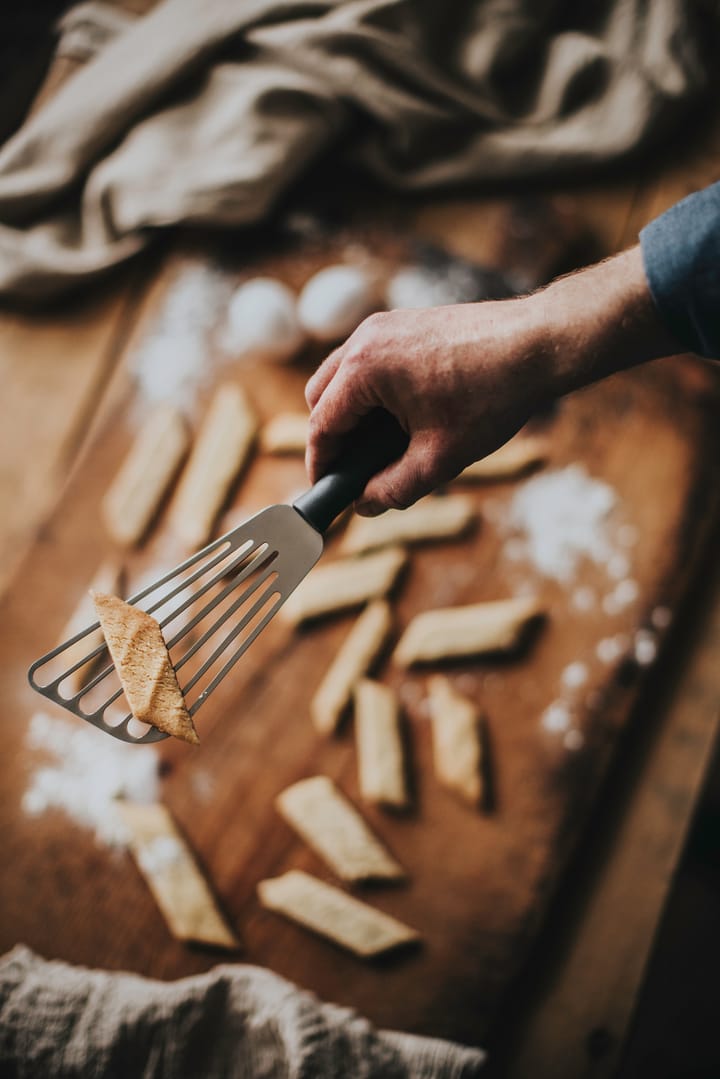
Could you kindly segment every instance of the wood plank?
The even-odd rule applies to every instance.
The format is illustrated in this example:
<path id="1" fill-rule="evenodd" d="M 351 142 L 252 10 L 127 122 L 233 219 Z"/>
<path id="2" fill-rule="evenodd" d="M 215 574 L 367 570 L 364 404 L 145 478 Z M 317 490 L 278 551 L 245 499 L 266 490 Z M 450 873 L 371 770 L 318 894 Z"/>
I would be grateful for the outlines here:
<path id="1" fill-rule="evenodd" d="M 122 345 L 136 299 L 137 271 L 133 269 L 107 285 L 90 287 L 88 297 L 76 296 L 66 303 L 52 305 L 48 311 L 23 313 L 0 310 L 0 377 L 2 381 L 5 420 L 0 438 L 0 595 L 7 586 L 34 533 L 55 502 L 85 435 L 84 428 L 91 418 Z M 81 65 L 69 57 L 59 56 L 54 60 L 30 110 L 36 112 Z M 135 0 L 135 8 L 147 6 L 143 0 Z"/>
<path id="2" fill-rule="evenodd" d="M 622 745 L 622 758 L 612 772 L 565 888 L 560 892 L 546 934 L 518 986 L 511 1031 L 507 1023 L 501 1033 L 491 1074 L 517 1079 L 532 1074 L 540 1079 L 551 1079 L 560 1074 L 585 1079 L 607 1079 L 617 1074 L 633 1010 L 639 998 L 646 967 L 667 898 L 717 740 L 720 723 L 720 679 L 717 662 L 720 646 L 720 570 L 712 562 L 701 571 L 701 595 L 695 594 L 668 644 L 673 658 L 638 711 L 636 727 Z"/>
<path id="3" fill-rule="evenodd" d="M 676 633 L 675 645 L 683 644 L 670 664 L 666 701 L 656 692 L 648 709 L 653 717 L 653 738 L 645 739 L 632 766 L 617 776 L 615 789 L 605 792 L 603 802 L 613 807 L 611 819 L 589 831 L 586 842 L 591 851 L 601 851 L 602 861 L 587 871 L 580 887 L 575 873 L 568 893 L 561 893 L 552 923 L 534 963 L 548 971 L 528 970 L 520 984 L 520 1009 L 512 1030 L 500 1032 L 497 1074 L 521 1077 L 531 1068 L 539 1076 L 563 1074 L 605 1079 L 615 1075 L 649 963 L 657 931 L 717 740 L 716 703 L 720 695 L 720 673 L 717 666 L 717 637 L 720 614 L 720 580 L 717 576 L 697 625 L 692 626 L 692 645 Z M 660 168 L 660 175 L 636 184 L 614 246 L 619 250 L 635 243 L 641 228 L 683 196 L 720 178 L 720 114 L 719 110 L 693 152 Z M 667 792 L 676 791 L 679 781 L 683 792 L 668 805 Z"/>
<path id="4" fill-rule="evenodd" d="M 99 399 L 121 349 L 136 298 L 133 287 L 106 289 L 88 303 L 77 302 L 63 314 L 27 315 L 0 313 L 0 379 L 3 385 L 4 421 L 0 435 L 0 592 L 6 587 L 35 531 L 56 500 L 85 435 L 85 427 Z"/>
<path id="5" fill-rule="evenodd" d="M 585 195 L 588 210 L 589 218 L 597 223 L 601 235 L 603 228 L 607 228 L 605 243 L 609 250 L 622 245 L 615 242 L 613 238 L 619 232 L 624 237 L 628 237 L 621 242 L 633 242 L 634 238 L 632 227 L 618 226 L 614 219 L 608 228 L 609 217 L 603 206 L 603 198 L 602 191 L 597 192 L 589 192 Z M 675 201 L 675 197 L 672 193 L 659 196 L 655 196 L 655 206 L 660 208 L 655 211 L 659 212 L 670 202 Z M 610 205 L 622 204 L 624 196 L 618 197 L 614 195 L 609 198 Z M 578 983 L 584 985 L 586 981 L 586 972 L 580 968 L 581 979 Z M 649 219 L 649 216 L 655 216 L 653 211 L 644 210 L 645 220 Z M 576 204 L 583 204 L 583 194 L 576 197 Z M 643 885 L 647 877 L 642 881 L 635 881 L 636 887 Z M 442 239 L 442 229 L 437 233 L 438 238 Z M 562 1008 L 562 1000 L 558 997 L 558 1006 Z M 462 235 L 462 230 L 458 228 L 458 235 Z M 466 253 L 472 254 L 469 248 Z M 615 909 L 611 904 L 609 909 Z M 607 903 L 604 908 L 607 912 Z M 637 978 L 637 972 L 633 975 Z M 627 213 L 628 220 L 630 215 Z"/>
<path id="6" fill-rule="evenodd" d="M 368 809 L 369 822 L 411 872 L 411 886 L 377 896 L 377 905 L 424 932 L 427 948 L 383 969 L 361 969 L 257 909 L 256 881 L 294 866 L 318 871 L 312 855 L 281 826 L 271 809 L 273 794 L 311 770 L 332 776 L 354 801 L 357 797 L 354 749 L 349 736 L 319 743 L 308 717 L 310 698 L 347 627 L 342 619 L 292 635 L 281 625 L 270 626 L 203 712 L 197 755 L 163 744 L 163 797 L 174 811 L 247 945 L 247 959 L 266 964 L 330 999 L 353 1004 L 379 1023 L 473 1040 L 482 1039 L 549 901 L 556 878 L 638 688 L 593 659 L 599 633 L 608 632 L 604 616 L 577 617 L 560 585 L 536 582 L 553 616 L 522 662 L 460 664 L 451 677 L 488 712 L 496 809 L 488 816 L 477 815 L 445 795 L 432 778 L 428 727 L 422 713 L 423 678 L 386 667 L 379 675 L 399 691 L 409 715 L 419 796 L 417 814 L 400 819 Z M 12 638 L 3 642 L 2 683 L 9 716 L 0 809 L 0 833 L 8 857 L 17 868 L 5 892 L 0 944 L 20 937 L 47 954 L 167 977 L 210 966 L 212 957 L 189 956 L 165 937 L 148 899 L 119 863 L 56 813 L 30 821 L 17 812 L 29 763 L 24 741 L 27 719 L 36 702 L 22 682 L 23 663 L 58 631 L 83 584 L 85 568 L 108 550 L 97 510 L 100 494 L 125 451 L 141 405 L 123 368 L 126 387 L 75 476 L 29 569 L 28 583 L 13 589 L 2 612 L 2 624 L 13 626 Z M 579 459 L 618 489 L 641 537 L 633 558 L 642 600 L 612 620 L 612 632 L 632 633 L 659 601 L 675 603 L 683 587 L 676 564 L 689 562 L 694 529 L 688 507 L 709 489 L 705 474 L 713 452 L 704 439 L 718 429 L 703 417 L 710 403 L 679 394 L 674 365 L 660 366 L 597 386 L 560 409 L 552 426 L 553 467 Z M 474 493 L 486 522 L 478 534 L 445 548 L 413 551 L 411 572 L 396 603 L 399 632 L 422 607 L 497 598 L 513 588 L 513 570 L 502 557 L 502 539 L 493 531 L 491 504 L 513 488 Z M 602 696 L 579 710 L 586 751 L 574 757 L 538 720 L 555 695 L 563 669 L 582 654 L 592 667 L 587 688 Z M 300 405 L 307 368 L 240 365 L 218 369 L 243 381 L 262 418 Z M 285 498 L 303 482 L 302 462 L 256 458 L 235 500 L 240 511 Z M 338 253 L 319 250 L 254 261 L 253 267 L 297 282 Z M 162 530 L 136 557 L 133 569 L 147 568 L 169 553 Z M 40 916 L 33 884 L 40 861 L 57 898 Z M 109 918 L 124 931 L 101 941 L 95 926 Z M 601 588 L 605 577 L 591 566 L 583 569 L 582 582 Z M 146 928 L 141 938 L 125 920 L 127 911 Z M 212 798 L 202 801 L 202 775 L 212 782 Z M 372 238 L 377 257 L 385 250 Z"/>

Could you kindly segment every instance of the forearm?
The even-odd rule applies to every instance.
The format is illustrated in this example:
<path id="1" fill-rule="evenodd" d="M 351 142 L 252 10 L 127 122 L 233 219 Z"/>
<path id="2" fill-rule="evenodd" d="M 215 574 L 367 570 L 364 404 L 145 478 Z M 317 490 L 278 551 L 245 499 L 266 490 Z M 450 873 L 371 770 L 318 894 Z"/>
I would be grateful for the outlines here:
<path id="1" fill-rule="evenodd" d="M 407 506 L 507 441 L 546 403 L 615 372 L 652 359 L 684 351 L 658 313 L 646 279 L 639 246 L 612 259 L 556 281 L 533 295 L 514 299 L 412 311 L 392 311 L 372 316 L 326 360 L 310 381 L 305 394 L 312 410 L 306 462 L 313 483 L 328 469 L 361 417 L 379 406 L 392 413 L 411 438 L 406 454 L 369 482 L 357 509 L 369 514 Z"/>
<path id="2" fill-rule="evenodd" d="M 621 254 L 574 274 L 559 279 L 526 299 L 530 321 L 539 342 L 538 352 L 545 371 L 545 391 L 548 397 L 557 397 L 619 371 L 653 359 L 682 352 L 683 348 L 672 336 L 659 315 L 649 289 L 639 244 Z"/>

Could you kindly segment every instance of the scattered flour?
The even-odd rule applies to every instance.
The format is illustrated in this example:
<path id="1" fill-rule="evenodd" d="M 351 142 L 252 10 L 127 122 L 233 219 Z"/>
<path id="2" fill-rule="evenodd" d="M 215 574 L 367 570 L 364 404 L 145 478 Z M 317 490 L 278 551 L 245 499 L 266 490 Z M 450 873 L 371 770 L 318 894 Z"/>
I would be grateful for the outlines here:
<path id="1" fill-rule="evenodd" d="M 47 759 L 35 767 L 22 800 L 23 811 L 29 816 L 37 816 L 52 808 L 61 809 L 78 824 L 93 831 L 98 841 L 113 846 L 123 846 L 128 837 L 112 802 L 120 796 L 135 802 L 150 802 L 158 800 L 158 754 L 153 748 L 125 745 L 81 721 L 70 722 L 39 712 L 31 717 L 26 738 L 27 749 L 34 755 L 42 755 Z"/>
<path id="2" fill-rule="evenodd" d="M 588 681 L 590 671 L 588 665 L 581 661 L 573 661 L 564 668 L 560 676 L 560 695 L 545 709 L 540 718 L 540 724 L 545 731 L 563 736 L 563 744 L 567 750 L 580 749 L 585 739 L 572 725 L 578 701 L 578 693 Z"/>
<path id="3" fill-rule="evenodd" d="M 570 751 L 578 751 L 583 747 L 585 739 L 582 733 L 577 728 L 573 728 L 566 731 L 563 739 L 563 743 L 566 749 Z"/>
<path id="4" fill-rule="evenodd" d="M 512 562 L 518 562 L 522 561 L 526 558 L 527 550 L 526 543 L 519 537 L 512 537 L 504 543 L 503 553 L 505 558 Z"/>
<path id="5" fill-rule="evenodd" d="M 141 866 L 150 877 L 154 877 L 166 869 L 184 860 L 185 852 L 182 843 L 176 838 L 172 836 L 158 836 L 153 840 L 140 848 L 138 852 L 138 860 Z"/>
<path id="6" fill-rule="evenodd" d="M 634 657 L 639 666 L 649 666 L 656 660 L 658 649 L 656 636 L 653 631 L 646 629 L 641 629 L 636 632 L 634 639 Z"/>
<path id="7" fill-rule="evenodd" d="M 211 359 L 208 343 L 211 332 L 220 320 L 228 300 L 230 286 L 218 271 L 206 266 L 194 265 L 184 268 L 171 283 L 160 309 L 132 359 L 132 371 L 140 397 L 148 405 L 167 400 L 181 408 L 192 409 L 198 388 L 209 378 Z"/>
<path id="8" fill-rule="evenodd" d="M 556 700 L 549 705 L 542 714 L 541 723 L 544 729 L 550 732 L 562 732 L 569 729 L 572 717 L 570 709 L 564 701 L 560 700 Z"/>
<path id="9" fill-rule="evenodd" d="M 638 529 L 632 524 L 626 523 L 619 527 L 617 535 L 618 542 L 621 547 L 632 547 L 637 543 L 638 537 Z"/>
<path id="10" fill-rule="evenodd" d="M 611 664 L 615 662 L 628 652 L 629 642 L 625 634 L 617 634 L 617 635 L 601 639 L 596 646 L 596 653 L 597 657 L 602 663 Z"/>
<path id="11" fill-rule="evenodd" d="M 573 580 L 580 562 L 585 559 L 606 567 L 616 553 L 610 534 L 607 518 L 617 503 L 616 493 L 608 484 L 590 477 L 583 466 L 574 464 L 564 468 L 543 473 L 528 480 L 519 487 L 510 504 L 505 523 L 507 532 L 518 533 L 525 546 L 525 558 L 544 576 L 566 584 Z"/>
<path id="12" fill-rule="evenodd" d="M 575 661 L 566 666 L 561 675 L 561 682 L 564 688 L 569 689 L 574 689 L 582 687 L 587 681 L 589 672 L 586 664 L 579 661 Z"/>
<path id="13" fill-rule="evenodd" d="M 212 773 L 205 771 L 198 771 L 191 774 L 190 781 L 193 793 L 198 800 L 204 803 L 211 801 L 215 790 L 215 781 Z"/>
<path id="14" fill-rule="evenodd" d="M 604 597 L 602 606 L 605 613 L 609 615 L 615 615 L 619 613 L 637 599 L 639 595 L 639 587 L 636 581 L 631 578 L 626 578 L 620 581 L 612 591 Z"/>
<path id="15" fill-rule="evenodd" d="M 623 553 L 619 553 L 612 556 L 607 564 L 608 575 L 615 580 L 621 580 L 627 577 L 630 571 L 630 562 L 628 556 Z"/>
<path id="16" fill-rule="evenodd" d="M 582 612 L 586 612 L 594 609 L 597 603 L 597 597 L 595 592 L 590 586 L 580 586 L 573 591 L 571 599 L 572 606 L 577 610 Z"/>
<path id="17" fill-rule="evenodd" d="M 658 630 L 662 630 L 668 628 L 672 620 L 672 612 L 669 607 L 661 606 L 654 608 L 651 614 L 651 622 L 654 628 Z"/>
<path id="18" fill-rule="evenodd" d="M 401 266 L 387 283 L 385 294 L 386 306 L 391 309 L 415 309 L 471 302 L 491 298 L 498 299 L 512 295 L 517 290 L 510 279 L 494 270 L 474 264 L 456 256 L 427 250 L 422 261 Z"/>
<path id="19" fill-rule="evenodd" d="M 421 265 L 410 265 L 400 268 L 389 281 L 386 291 L 386 304 L 389 309 L 417 309 L 472 301 L 477 298 L 477 281 L 471 267 L 459 262 L 452 262 L 448 266 L 432 267 Z"/>

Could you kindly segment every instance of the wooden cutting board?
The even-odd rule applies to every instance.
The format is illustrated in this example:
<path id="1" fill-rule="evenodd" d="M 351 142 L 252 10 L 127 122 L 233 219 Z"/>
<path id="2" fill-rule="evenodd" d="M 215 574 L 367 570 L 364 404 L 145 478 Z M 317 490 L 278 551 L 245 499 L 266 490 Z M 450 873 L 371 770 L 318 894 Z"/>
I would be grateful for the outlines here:
<path id="1" fill-rule="evenodd" d="M 359 802 L 351 721 L 330 741 L 319 738 L 308 719 L 308 702 L 354 617 L 340 616 L 295 632 L 275 620 L 200 714 L 200 748 L 162 742 L 162 797 L 174 813 L 243 943 L 242 960 L 267 966 L 326 999 L 353 1006 L 379 1025 L 480 1043 L 514 973 L 527 952 L 640 687 L 653 666 L 641 669 L 632 657 L 638 629 L 645 629 L 662 652 L 662 612 L 677 610 L 715 511 L 720 444 L 717 386 L 701 366 L 688 359 L 652 365 L 575 395 L 543 421 L 551 441 L 549 471 L 577 462 L 617 493 L 611 528 L 623 539 L 638 597 L 613 614 L 601 602 L 618 584 L 604 568 L 584 562 L 568 585 L 541 577 L 527 560 L 513 558 L 500 523 L 521 480 L 471 489 L 483 524 L 463 541 L 416 549 L 394 600 L 397 636 L 415 613 L 430 607 L 502 598 L 528 588 L 542 597 L 549 615 L 523 652 L 510 658 L 467 661 L 444 668 L 459 689 L 477 702 L 487 717 L 492 795 L 488 812 L 472 812 L 438 786 L 432 771 L 425 693 L 426 672 L 400 672 L 386 656 L 378 674 L 400 693 L 408 726 L 416 799 L 412 813 L 400 816 L 365 807 L 363 814 L 410 873 L 407 886 L 360 888 L 355 892 L 422 932 L 422 948 L 366 964 L 258 907 L 257 881 L 296 866 L 333 879 L 275 813 L 273 799 L 288 783 L 319 772 L 333 777 L 352 800 Z M 29 690 L 24 675 L 29 663 L 53 644 L 97 565 L 113 550 L 99 516 L 99 502 L 147 408 L 131 372 L 161 320 L 183 268 L 175 262 L 150 292 L 144 313 L 123 358 L 85 454 L 2 606 L 0 645 L 3 729 L 0 841 L 5 870 L 0 901 L 0 950 L 22 941 L 48 957 L 168 978 L 208 969 L 218 957 L 174 942 L 128 855 L 104 847 L 57 809 L 31 818 L 21 808 L 23 794 L 43 757 L 25 741 L 31 714 L 52 709 Z M 209 333 L 208 376 L 192 396 L 190 415 L 196 424 L 217 381 L 228 378 L 242 382 L 262 418 L 302 405 L 304 382 L 318 355 L 291 369 L 234 364 L 217 356 L 217 336 Z M 232 497 L 235 517 L 290 498 L 306 485 L 301 461 L 256 456 Z M 344 253 L 318 240 L 309 251 L 287 250 L 254 262 L 253 272 L 274 272 L 296 286 L 315 268 Z M 162 518 L 147 545 L 127 559 L 131 576 L 177 560 Z M 574 740 L 543 726 L 542 714 L 562 693 L 572 704 Z M 586 665 L 588 680 L 568 697 L 561 684 L 564 670 L 575 661 Z M 403 255 L 404 239 L 372 248 L 388 269 Z M 239 274 L 217 270 L 208 278 L 221 297 Z M 622 642 L 616 659 L 601 659 L 597 644 L 609 638 Z M 368 237 L 357 236 L 351 256 L 364 258 Z M 324 558 L 334 558 L 339 538 L 332 538 Z"/>

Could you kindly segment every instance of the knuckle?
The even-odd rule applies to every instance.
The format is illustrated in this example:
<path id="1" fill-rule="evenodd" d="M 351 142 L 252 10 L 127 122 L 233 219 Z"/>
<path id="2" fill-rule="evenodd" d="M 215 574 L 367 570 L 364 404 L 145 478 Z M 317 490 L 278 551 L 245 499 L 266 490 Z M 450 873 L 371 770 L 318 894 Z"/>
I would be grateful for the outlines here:
<path id="1" fill-rule="evenodd" d="M 380 312 L 375 312 L 364 319 L 349 338 L 345 345 L 345 355 L 347 359 L 367 359 L 377 348 L 382 331 L 383 321 L 386 313 Z"/>
<path id="2" fill-rule="evenodd" d="M 346 378 L 356 379 L 361 372 L 367 365 L 367 361 L 368 355 L 366 347 L 361 344 L 353 344 L 345 355 L 342 365 L 342 371 Z"/>
<path id="3" fill-rule="evenodd" d="M 386 312 L 381 312 L 377 311 L 370 314 L 362 321 L 358 329 L 364 333 L 373 334 L 381 329 L 386 319 Z"/>
<path id="4" fill-rule="evenodd" d="M 383 503 L 390 509 L 403 510 L 412 505 L 415 500 L 407 494 L 399 491 L 390 485 L 384 492 Z"/>
<path id="5" fill-rule="evenodd" d="M 457 476 L 464 466 L 461 453 L 447 431 L 439 430 L 432 433 L 427 439 L 424 446 L 424 451 L 421 461 L 421 469 L 424 480 L 432 487 L 448 482 Z"/>

